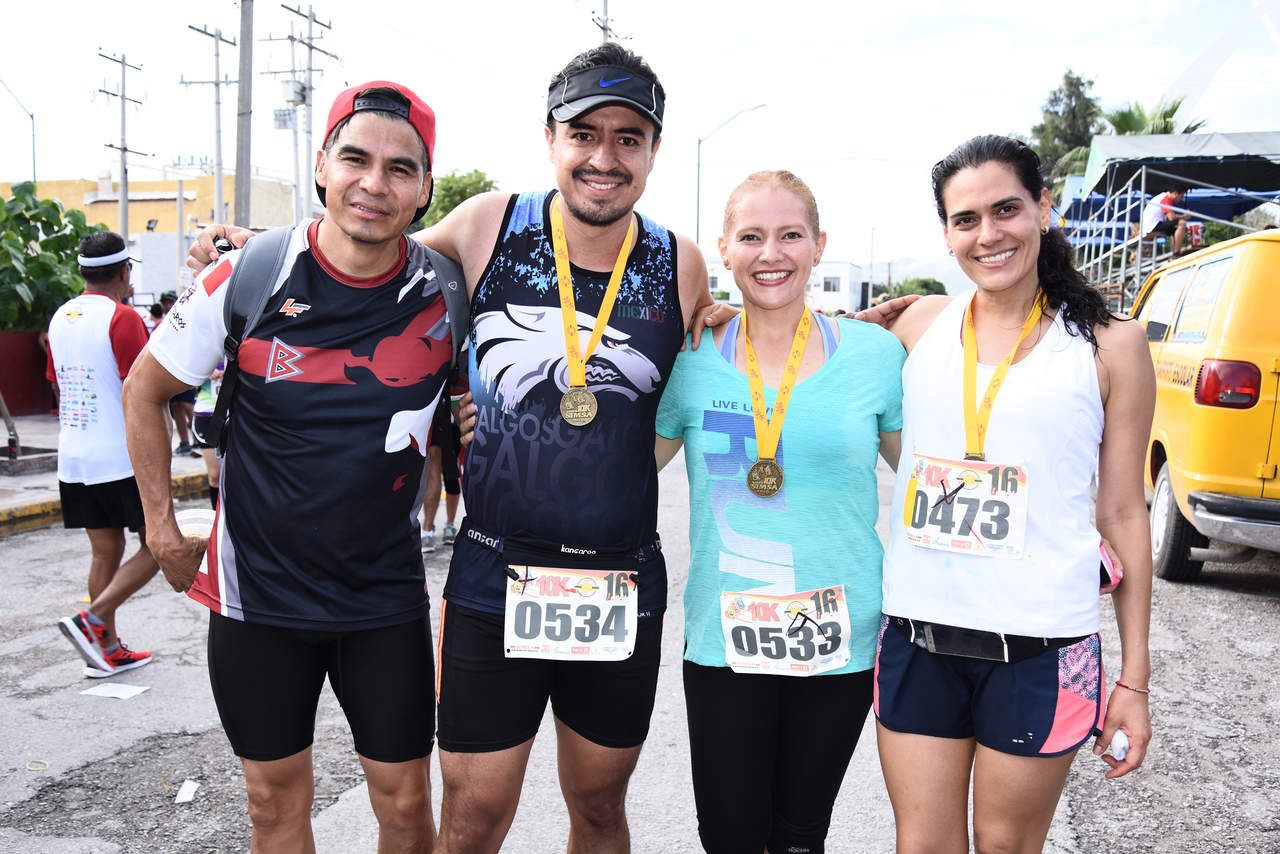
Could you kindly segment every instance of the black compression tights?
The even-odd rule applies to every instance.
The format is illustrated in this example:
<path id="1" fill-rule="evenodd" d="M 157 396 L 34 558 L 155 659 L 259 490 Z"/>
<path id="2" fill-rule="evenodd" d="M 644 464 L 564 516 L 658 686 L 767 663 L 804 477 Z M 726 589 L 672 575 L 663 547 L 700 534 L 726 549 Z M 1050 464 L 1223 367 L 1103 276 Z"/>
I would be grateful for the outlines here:
<path id="1" fill-rule="evenodd" d="M 727 667 L 704 667 L 685 660 L 683 674 L 690 735 L 693 780 L 700 838 L 708 854 L 734 854 L 768 851 L 772 854 L 823 854 L 833 805 L 872 701 L 874 670 L 806 678 L 734 673 Z"/>

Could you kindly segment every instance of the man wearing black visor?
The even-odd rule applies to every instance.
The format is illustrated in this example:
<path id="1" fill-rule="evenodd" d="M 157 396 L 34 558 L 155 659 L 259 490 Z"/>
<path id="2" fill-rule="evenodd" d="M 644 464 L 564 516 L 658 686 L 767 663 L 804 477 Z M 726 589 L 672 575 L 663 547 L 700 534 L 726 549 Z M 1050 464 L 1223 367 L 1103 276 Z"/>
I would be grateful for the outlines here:
<path id="1" fill-rule="evenodd" d="M 694 313 L 711 305 L 704 262 L 695 244 L 635 212 L 660 145 L 665 94 L 644 59 L 608 42 L 576 57 L 554 77 L 548 91 L 545 137 L 557 188 L 514 195 L 487 193 L 469 199 L 416 238 L 462 264 L 471 301 L 469 382 L 475 409 L 463 412 L 462 431 L 474 430 L 463 478 L 466 517 L 456 540 L 442 605 L 436 689 L 444 792 L 437 852 L 497 852 L 513 820 L 532 743 L 549 699 L 555 716 L 561 784 L 570 816 L 569 852 L 630 851 L 624 797 L 653 713 L 667 591 L 666 570 L 656 532 L 657 474 L 653 450 L 656 408 L 687 329 L 701 330 Z M 211 258 L 214 229 L 207 230 L 192 251 L 195 266 Z"/>

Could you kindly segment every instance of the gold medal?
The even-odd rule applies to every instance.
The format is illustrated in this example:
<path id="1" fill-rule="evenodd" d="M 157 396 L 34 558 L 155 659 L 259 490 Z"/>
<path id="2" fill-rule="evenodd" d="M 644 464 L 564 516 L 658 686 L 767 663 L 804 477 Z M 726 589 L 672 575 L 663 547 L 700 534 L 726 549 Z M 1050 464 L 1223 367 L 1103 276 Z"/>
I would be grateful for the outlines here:
<path id="1" fill-rule="evenodd" d="M 782 486 L 784 477 L 782 469 L 775 460 L 767 458 L 760 458 L 749 469 L 747 475 L 747 484 L 752 493 L 760 497 L 770 497 L 779 492 Z"/>
<path id="2" fill-rule="evenodd" d="M 552 229 L 552 239 L 566 349 L 566 356 L 569 387 L 561 399 L 560 408 L 564 422 L 579 428 L 590 423 L 599 411 L 595 395 L 586 388 L 585 365 L 601 340 L 611 314 L 635 235 L 635 217 L 632 217 L 607 286 L 585 352 L 580 347 L 578 319 L 573 291 L 569 257 L 561 207 L 562 199 L 557 195 L 551 206 L 550 217 Z"/>
<path id="3" fill-rule="evenodd" d="M 560 411 L 564 421 L 573 426 L 580 427 L 587 425 L 594 419 L 598 411 L 598 403 L 593 393 L 585 387 L 570 387 L 562 397 L 560 403 Z"/>
<path id="4" fill-rule="evenodd" d="M 741 321 L 746 348 L 746 357 L 758 459 L 747 471 L 747 485 L 751 492 L 760 497 L 771 497 L 781 490 L 783 482 L 783 470 L 775 460 L 788 404 L 804 353 L 812 321 L 809 310 L 805 308 L 797 326 L 783 374 L 775 399 L 772 417 L 767 414 L 762 373 L 747 328 L 747 311 L 743 312 Z"/>

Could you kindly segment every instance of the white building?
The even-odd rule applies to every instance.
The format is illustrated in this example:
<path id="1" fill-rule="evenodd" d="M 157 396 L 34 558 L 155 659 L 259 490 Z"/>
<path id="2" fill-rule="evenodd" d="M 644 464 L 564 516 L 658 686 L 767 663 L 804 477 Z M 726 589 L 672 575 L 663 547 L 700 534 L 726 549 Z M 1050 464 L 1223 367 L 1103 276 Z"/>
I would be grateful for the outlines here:
<path id="1" fill-rule="evenodd" d="M 824 261 L 812 269 L 806 288 L 806 302 L 812 308 L 829 314 L 839 310 L 852 313 L 864 308 L 869 294 L 864 295 L 862 286 L 863 274 L 860 266 L 852 263 L 835 261 Z M 732 273 L 725 269 L 718 258 L 708 259 L 708 272 L 710 289 L 717 301 L 726 301 L 734 305 L 742 305 L 742 295 L 734 280 Z"/>

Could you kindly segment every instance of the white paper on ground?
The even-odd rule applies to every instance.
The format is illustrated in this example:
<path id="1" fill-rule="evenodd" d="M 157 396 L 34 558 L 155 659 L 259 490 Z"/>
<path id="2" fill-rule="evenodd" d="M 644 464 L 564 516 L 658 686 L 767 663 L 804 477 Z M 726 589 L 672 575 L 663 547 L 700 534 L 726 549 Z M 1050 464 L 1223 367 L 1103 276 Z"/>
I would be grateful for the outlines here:
<path id="1" fill-rule="evenodd" d="M 138 686 L 119 683 L 105 683 L 79 692 L 85 695 L 122 699 L 129 699 L 148 690 L 150 686 Z"/>
<path id="2" fill-rule="evenodd" d="M 200 783 L 190 779 L 185 779 L 181 785 L 174 800 L 174 804 L 191 802 Z"/>

